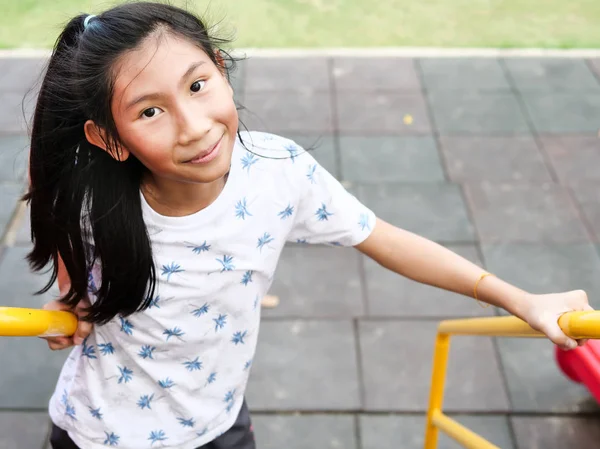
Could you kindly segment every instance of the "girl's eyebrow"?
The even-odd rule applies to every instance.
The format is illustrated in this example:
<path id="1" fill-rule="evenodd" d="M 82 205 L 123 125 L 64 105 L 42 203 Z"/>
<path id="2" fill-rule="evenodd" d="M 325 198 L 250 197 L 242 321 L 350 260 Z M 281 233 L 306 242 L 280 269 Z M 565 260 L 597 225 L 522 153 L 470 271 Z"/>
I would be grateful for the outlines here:
<path id="1" fill-rule="evenodd" d="M 142 102 L 147 100 L 151 100 L 159 98 L 162 96 L 160 93 L 148 93 L 137 97 L 126 106 L 126 111 L 138 104 Z M 201 65 L 205 64 L 205 61 L 198 61 L 193 63 L 192 63 L 186 71 L 182 76 L 180 80 L 180 85 Z"/>

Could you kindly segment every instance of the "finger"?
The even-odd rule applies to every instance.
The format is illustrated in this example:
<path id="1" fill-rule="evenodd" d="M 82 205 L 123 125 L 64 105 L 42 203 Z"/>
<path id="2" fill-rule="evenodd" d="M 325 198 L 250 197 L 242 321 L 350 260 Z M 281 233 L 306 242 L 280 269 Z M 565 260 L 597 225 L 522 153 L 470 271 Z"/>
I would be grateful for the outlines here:
<path id="1" fill-rule="evenodd" d="M 577 341 L 578 346 L 583 346 L 587 343 L 588 339 L 582 339 Z"/>
<path id="2" fill-rule="evenodd" d="M 67 337 L 55 337 L 47 339 L 49 344 L 48 345 L 51 350 L 61 350 L 69 347 L 74 345 L 73 344 L 72 339 Z"/>
<path id="3" fill-rule="evenodd" d="M 564 334 L 558 325 L 558 323 L 554 323 L 547 326 L 543 331 L 552 342 L 564 350 L 569 350 L 573 349 L 577 347 L 577 342 L 573 339 Z"/>
<path id="4" fill-rule="evenodd" d="M 87 322 L 79 320 L 78 325 L 76 332 L 73 337 L 73 341 L 76 346 L 82 343 L 84 339 L 88 337 L 91 332 L 92 328 L 92 323 Z"/>

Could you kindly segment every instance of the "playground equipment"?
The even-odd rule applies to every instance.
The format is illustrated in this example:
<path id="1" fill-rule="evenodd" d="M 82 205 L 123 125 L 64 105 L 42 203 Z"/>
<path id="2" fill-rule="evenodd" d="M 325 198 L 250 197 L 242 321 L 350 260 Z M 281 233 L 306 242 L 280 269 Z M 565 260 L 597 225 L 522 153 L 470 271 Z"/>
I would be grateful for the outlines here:
<path id="1" fill-rule="evenodd" d="M 468 449 L 501 449 L 444 414 L 442 408 L 448 355 L 451 335 L 464 335 L 516 337 L 546 337 L 532 328 L 528 324 L 514 316 L 464 319 L 442 321 L 439 325 L 436 337 L 429 407 L 427 417 L 425 440 L 425 449 L 436 449 L 439 429 Z M 596 399 L 600 401 L 600 342 L 590 340 L 583 346 L 570 351 L 557 350 L 558 364 L 565 374 L 574 381 L 583 382 L 592 393 Z M 600 312 L 588 311 L 584 312 L 567 312 L 560 317 L 558 323 L 565 334 L 575 339 L 600 339 Z"/>
<path id="2" fill-rule="evenodd" d="M 474 318 L 443 321 L 439 324 L 435 347 L 429 407 L 427 417 L 425 441 L 424 449 L 436 449 L 440 430 L 468 449 L 501 449 L 442 413 L 444 388 L 451 335 L 503 336 L 508 337 L 546 337 L 518 318 L 511 316 L 508 317 Z M 570 351 L 555 350 L 558 366 L 571 380 L 585 384 L 596 399 L 600 402 L 600 342 L 593 339 L 600 339 L 600 312 L 587 311 L 566 313 L 560 317 L 558 322 L 563 332 L 575 339 L 591 339 L 585 345 Z M 71 336 L 77 329 L 77 317 L 69 312 L 20 308 L 0 307 L 0 336 Z"/>

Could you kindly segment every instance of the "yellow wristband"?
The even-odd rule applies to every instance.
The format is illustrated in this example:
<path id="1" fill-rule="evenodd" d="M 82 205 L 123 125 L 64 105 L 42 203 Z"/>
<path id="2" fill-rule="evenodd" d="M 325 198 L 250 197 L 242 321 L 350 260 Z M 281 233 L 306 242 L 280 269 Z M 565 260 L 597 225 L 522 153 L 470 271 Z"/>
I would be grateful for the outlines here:
<path id="1" fill-rule="evenodd" d="M 477 300 L 479 305 L 485 308 L 490 306 L 490 304 L 485 304 L 485 305 L 480 301 L 479 300 L 477 294 L 477 288 L 481 280 L 488 276 L 494 276 L 493 274 L 489 273 L 485 273 L 481 274 L 477 281 L 475 283 L 473 293 L 474 298 Z"/>

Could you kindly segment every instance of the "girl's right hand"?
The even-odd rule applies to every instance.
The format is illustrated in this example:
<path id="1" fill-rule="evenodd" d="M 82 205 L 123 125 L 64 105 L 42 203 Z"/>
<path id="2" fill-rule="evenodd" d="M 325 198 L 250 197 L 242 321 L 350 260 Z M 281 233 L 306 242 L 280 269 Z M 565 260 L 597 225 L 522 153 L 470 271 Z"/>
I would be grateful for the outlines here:
<path id="1" fill-rule="evenodd" d="M 41 337 L 47 340 L 49 348 L 52 350 L 61 350 L 76 345 L 80 345 L 83 341 L 91 332 L 93 324 L 79 319 L 75 334 L 73 336 L 49 337 Z M 69 311 L 75 314 L 79 318 L 83 317 L 85 314 L 82 310 L 90 306 L 89 300 L 85 298 L 78 303 L 74 310 L 57 300 L 50 301 L 43 306 L 43 310 L 60 310 Z"/>

